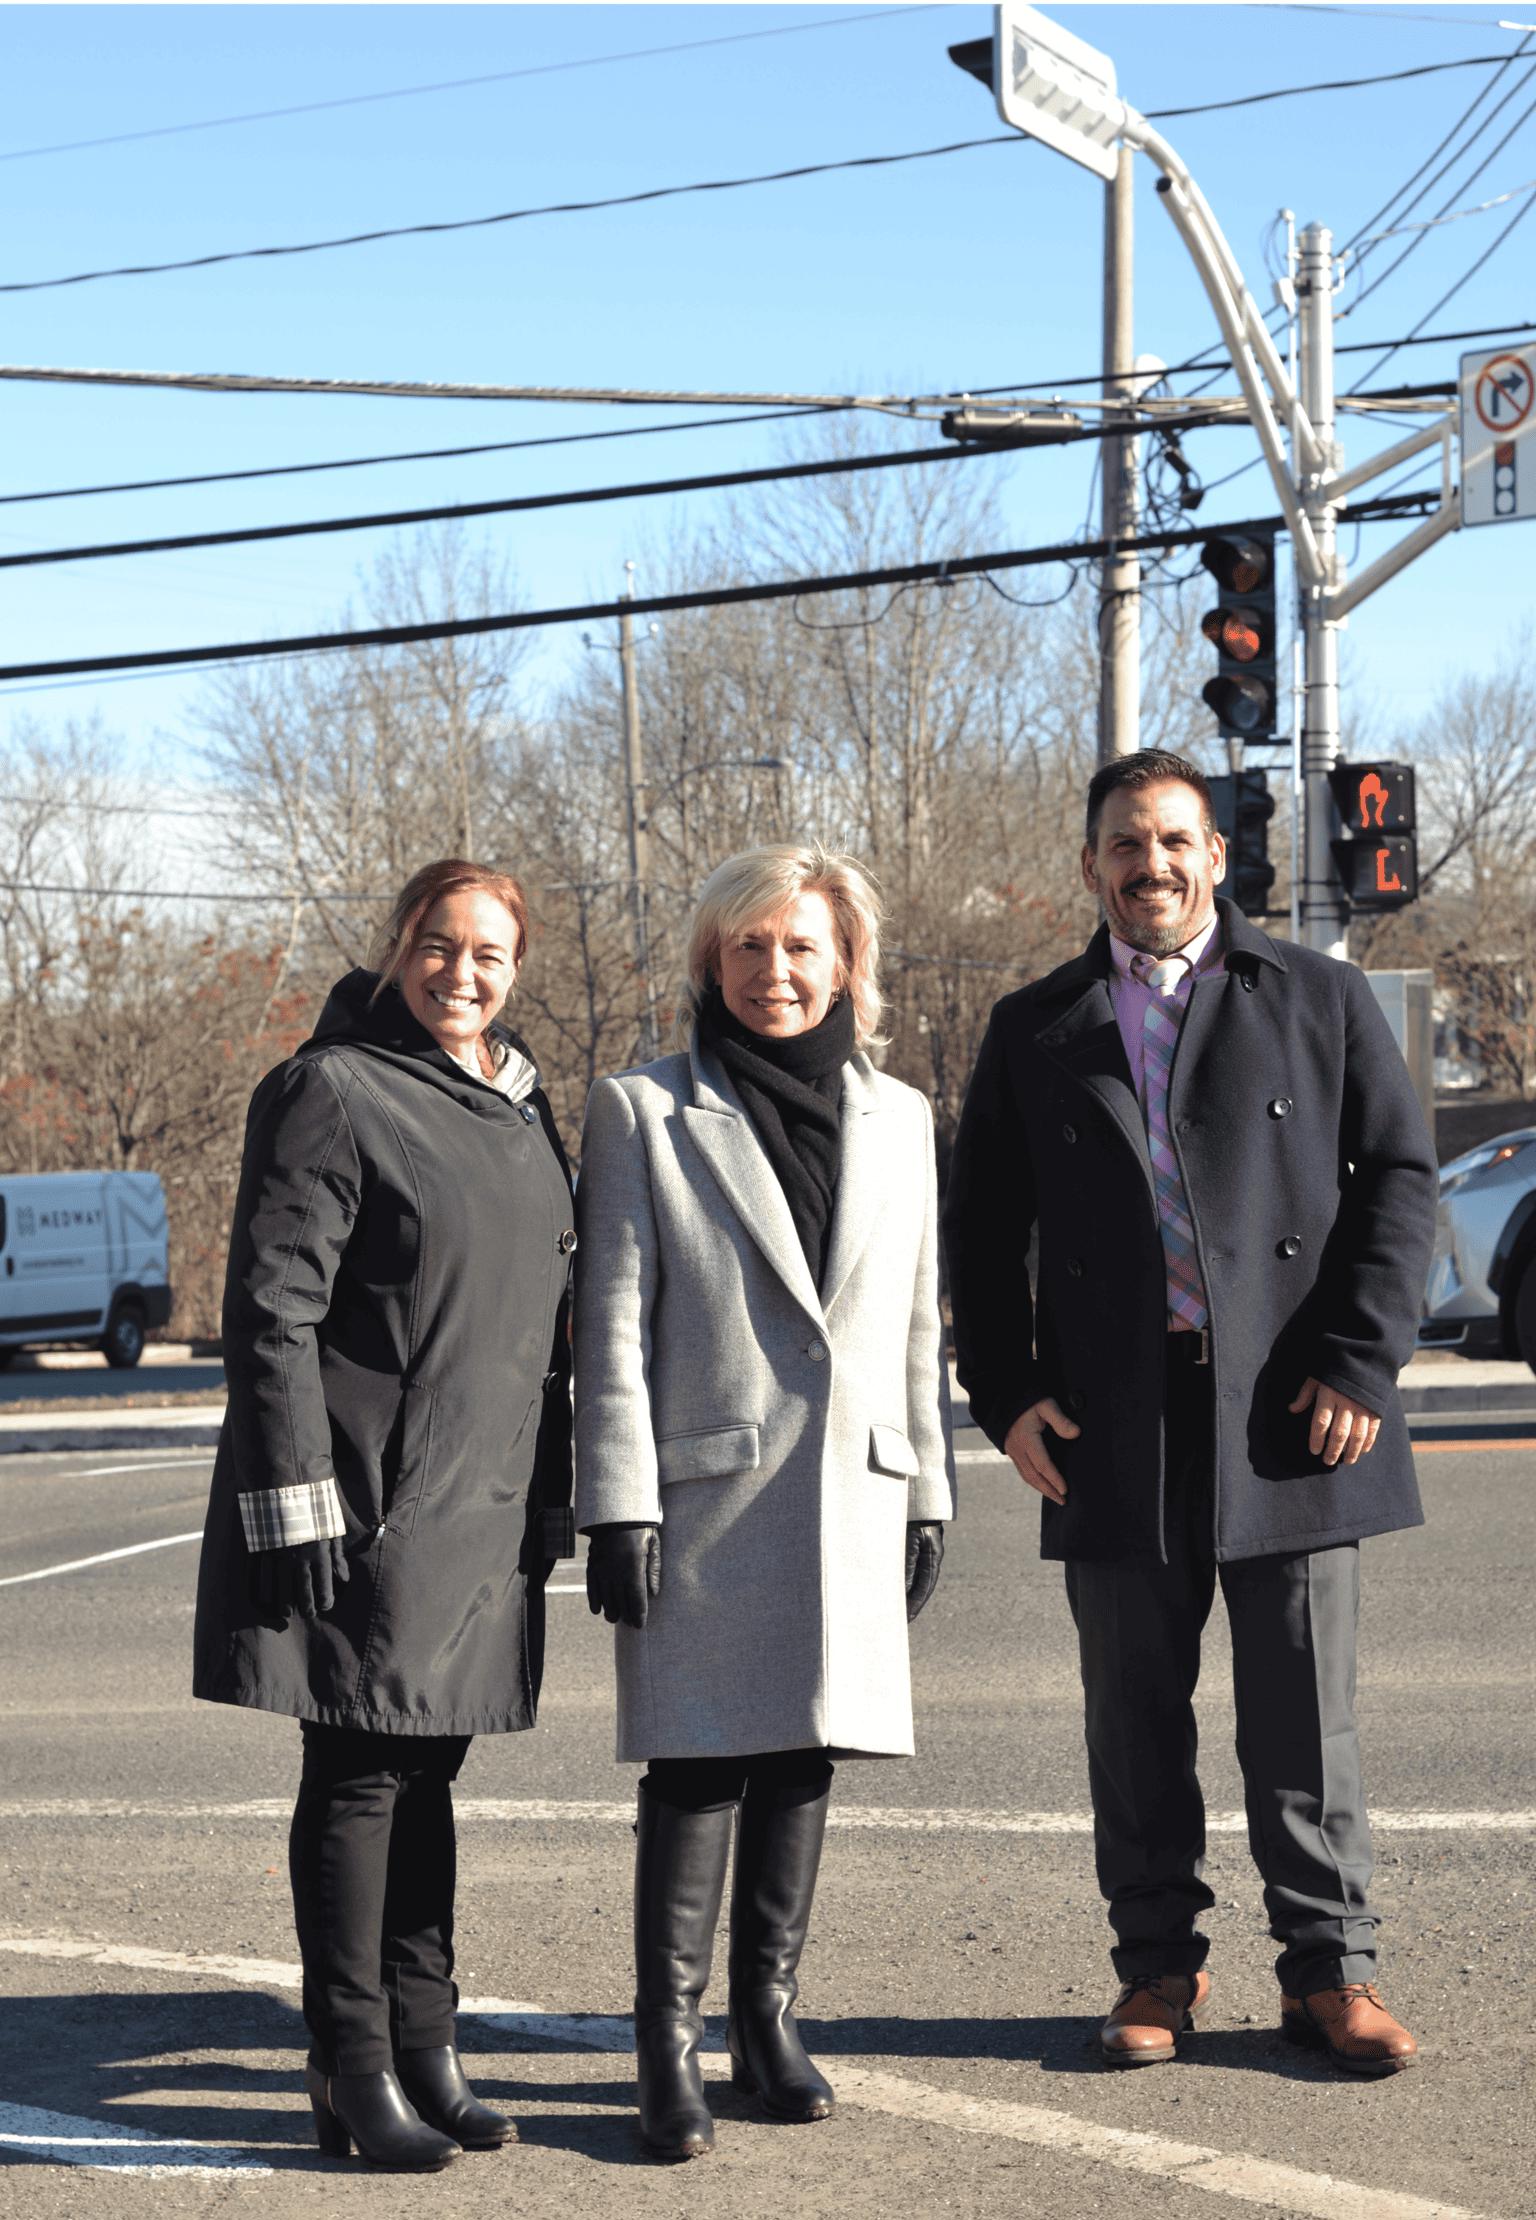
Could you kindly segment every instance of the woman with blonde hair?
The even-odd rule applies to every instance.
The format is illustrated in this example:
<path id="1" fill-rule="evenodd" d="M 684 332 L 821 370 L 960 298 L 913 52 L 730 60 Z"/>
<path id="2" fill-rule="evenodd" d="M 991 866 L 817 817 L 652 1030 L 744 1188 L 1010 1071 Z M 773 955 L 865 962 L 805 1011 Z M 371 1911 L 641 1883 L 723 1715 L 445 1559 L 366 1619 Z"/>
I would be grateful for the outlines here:
<path id="1" fill-rule="evenodd" d="M 700 2014 L 735 1821 L 736 1849 L 729 1940 L 729 2039 L 733 2078 L 779 2120 L 813 2121 L 831 2113 L 833 2094 L 802 2048 L 793 2012 L 836 1758 L 912 1753 L 907 1629 L 935 1585 L 954 1488 L 936 1282 L 936 1190 L 931 1115 L 923 1096 L 877 1071 L 866 1052 L 880 1025 L 878 893 L 856 861 L 814 845 L 761 847 L 721 864 L 702 888 L 690 928 L 683 1052 L 595 1084 L 589 1099 L 579 1188 L 580 1264 L 576 1313 L 576 1506 L 589 1540 L 588 1601 L 617 1625 L 618 1759 L 645 1762 L 637 1822 L 635 2019 L 642 2137 L 658 2156 L 689 2159 L 714 2147 L 698 2062 Z"/>
<path id="2" fill-rule="evenodd" d="M 298 1718 L 303 1768 L 289 1844 L 310 2051 L 306 2079 L 322 2150 L 423 2172 L 510 2139 L 510 2122 L 472 2097 L 455 2047 L 453 1783 L 475 1734 L 532 1728 L 539 1693 L 549 1561 L 569 1552 L 570 1458 L 566 1292 L 574 1234 L 567 1164 L 529 1051 L 500 1017 L 528 941 L 527 903 L 515 878 L 453 858 L 419 870 L 402 891 L 364 969 L 333 987 L 312 1039 L 262 1081 L 250 1107 L 222 1317 L 229 1403 L 213 1476 L 197 1600 L 195 1695 Z"/>

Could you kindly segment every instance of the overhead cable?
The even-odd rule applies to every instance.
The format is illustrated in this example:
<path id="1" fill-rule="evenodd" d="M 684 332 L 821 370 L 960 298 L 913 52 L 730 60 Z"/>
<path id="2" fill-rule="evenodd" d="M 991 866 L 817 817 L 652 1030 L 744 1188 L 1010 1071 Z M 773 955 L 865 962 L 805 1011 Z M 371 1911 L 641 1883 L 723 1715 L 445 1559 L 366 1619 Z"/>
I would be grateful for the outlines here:
<path id="1" fill-rule="evenodd" d="M 921 0 L 919 5 L 885 8 L 638 49 L 582 57 L 450 80 L 309 102 L 293 106 L 235 114 L 72 141 L 0 151 L 0 163 L 111 146 L 459 90 L 710 48 L 934 11 Z"/>
<path id="2" fill-rule="evenodd" d="M 1422 233 L 1491 211 L 1535 190 L 1536 179 L 1531 179 L 1514 188 L 1476 204 L 1418 222 L 1398 225 L 1371 235 L 1363 244 L 1367 244 L 1411 233 Z"/>
<path id="3" fill-rule="evenodd" d="M 358 647 L 392 647 L 618 617 L 648 615 L 920 582 L 936 582 L 986 572 L 1097 558 L 1113 552 L 1195 545 L 1217 535 L 1286 529 L 1285 519 L 1277 516 L 1100 540 L 1073 540 L 1044 547 L 971 555 L 802 579 L 789 579 L 486 616 L 280 638 L 0 666 L 0 682 L 136 670 L 181 668 L 331 652 Z M 1350 521 L 1408 514 L 1435 496 L 1407 494 L 1346 505 Z"/>
<path id="4" fill-rule="evenodd" d="M 1413 343 L 1423 324 L 1443 309 L 1500 250 L 1513 232 L 1536 207 L 1536 196 L 1528 196 L 1496 238 L 1426 312 L 1419 325 L 1404 339 L 1394 343 L 1363 373 L 1361 382 L 1377 373 L 1403 346 Z"/>
<path id="5" fill-rule="evenodd" d="M 1527 35 L 1511 53 L 1506 62 L 1479 90 L 1472 100 L 1420 164 L 1357 229 L 1344 243 L 1341 252 L 1351 252 L 1372 228 L 1394 209 L 1458 135 L 1484 101 L 1492 94 L 1504 74 L 1529 47 L 1531 38 Z M 1478 126 L 1460 152 L 1466 153 L 1499 111 L 1497 106 Z M 1431 178 L 1408 208 L 1416 204 L 1437 180 Z"/>
<path id="6" fill-rule="evenodd" d="M 0 283 L 0 295 L 57 289 L 114 278 L 151 276 L 200 269 L 241 261 L 289 257 L 331 251 L 400 238 L 439 235 L 494 227 L 541 217 L 586 213 L 698 194 L 735 190 L 830 174 L 936 159 L 989 146 L 1029 144 L 1026 135 L 1012 131 L 932 147 L 799 165 L 771 172 L 645 189 L 631 193 L 504 211 L 484 216 L 384 227 L 317 240 L 281 243 L 175 259 L 77 272 L 60 277 Z M 1311 83 L 1190 107 L 1148 111 L 1149 121 L 1167 120 L 1224 111 L 1278 99 L 1393 82 L 1452 68 L 1504 65 L 1507 56 L 1477 56 L 1356 79 Z"/>
<path id="7" fill-rule="evenodd" d="M 1458 184 L 1434 213 L 1437 219 L 1445 215 L 1456 198 L 1470 188 L 1536 112 L 1536 99 L 1533 99 L 1483 160 Z M 1421 232 L 1410 241 L 1386 268 L 1361 287 L 1346 313 L 1353 313 L 1397 271 L 1422 246 L 1426 234 Z M 1517 89 L 1522 89 L 1536 74 L 1534 63 Z"/>

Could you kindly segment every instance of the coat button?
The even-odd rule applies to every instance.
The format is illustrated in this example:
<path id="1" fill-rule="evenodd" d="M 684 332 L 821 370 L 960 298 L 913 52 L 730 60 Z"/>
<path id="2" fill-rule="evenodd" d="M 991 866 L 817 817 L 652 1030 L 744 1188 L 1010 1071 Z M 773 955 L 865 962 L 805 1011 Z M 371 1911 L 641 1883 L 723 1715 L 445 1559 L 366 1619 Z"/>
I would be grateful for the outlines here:
<path id="1" fill-rule="evenodd" d="M 1277 1245 L 1277 1255 L 1286 1259 L 1295 1258 L 1300 1252 L 1303 1245 L 1301 1237 L 1296 1234 L 1290 1234 L 1282 1239 Z"/>
<path id="2" fill-rule="evenodd" d="M 578 1244 L 578 1238 L 575 1230 L 567 1228 L 558 1235 L 557 1246 L 558 1252 L 563 1255 L 568 1255 L 576 1249 Z"/>
<path id="3" fill-rule="evenodd" d="M 1074 1144 L 1078 1139 L 1076 1128 L 1070 1123 L 1065 1123 L 1062 1128 L 1063 1139 L 1069 1144 Z"/>
<path id="4" fill-rule="evenodd" d="M 1067 1275 L 1074 1279 L 1079 1279 L 1083 1276 L 1084 1266 L 1081 1260 L 1074 1258 L 1068 1260 L 1066 1267 Z"/>
<path id="5" fill-rule="evenodd" d="M 1270 1117 L 1277 1120 L 1289 1115 L 1293 1107 L 1292 1099 L 1283 1097 L 1278 1097 L 1271 1100 L 1267 1106 Z"/>
<path id="6" fill-rule="evenodd" d="M 825 1360 L 828 1352 L 825 1344 L 819 1340 L 813 1340 L 807 1347 L 806 1353 L 809 1359 L 813 1362 L 819 1363 Z"/>

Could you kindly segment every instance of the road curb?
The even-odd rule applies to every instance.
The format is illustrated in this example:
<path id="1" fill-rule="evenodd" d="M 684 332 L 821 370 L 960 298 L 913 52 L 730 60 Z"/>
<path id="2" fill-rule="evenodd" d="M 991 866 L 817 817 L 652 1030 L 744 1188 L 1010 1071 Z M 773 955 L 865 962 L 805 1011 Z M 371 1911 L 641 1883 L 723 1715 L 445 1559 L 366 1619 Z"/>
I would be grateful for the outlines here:
<path id="1" fill-rule="evenodd" d="M 224 1414 L 222 1410 L 201 1409 L 188 1412 L 146 1410 L 141 1414 L 114 1412 L 95 1419 L 86 1414 L 71 1414 L 51 1423 L 31 1417 L 23 1419 L 0 1418 L 0 1457 L 7 1455 L 141 1449 L 165 1447 L 193 1448 L 214 1447 L 218 1442 Z"/>

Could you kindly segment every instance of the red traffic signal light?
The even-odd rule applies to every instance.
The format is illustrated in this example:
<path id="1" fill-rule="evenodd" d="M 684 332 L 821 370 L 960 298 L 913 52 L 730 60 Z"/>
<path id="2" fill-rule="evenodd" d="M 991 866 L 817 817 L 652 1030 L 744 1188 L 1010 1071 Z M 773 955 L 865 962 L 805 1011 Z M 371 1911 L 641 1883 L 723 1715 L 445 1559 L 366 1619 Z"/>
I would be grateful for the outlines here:
<path id="1" fill-rule="evenodd" d="M 1346 835 L 1330 843 L 1342 885 L 1353 909 L 1392 910 L 1418 898 L 1415 778 L 1412 767 L 1389 762 L 1338 765 L 1327 775 Z"/>

